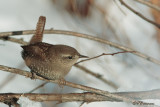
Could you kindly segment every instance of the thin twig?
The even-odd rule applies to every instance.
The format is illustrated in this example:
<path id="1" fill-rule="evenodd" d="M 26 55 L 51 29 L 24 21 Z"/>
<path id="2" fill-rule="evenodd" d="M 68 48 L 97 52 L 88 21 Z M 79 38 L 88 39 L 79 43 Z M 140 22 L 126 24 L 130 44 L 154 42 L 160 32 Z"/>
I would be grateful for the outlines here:
<path id="1" fill-rule="evenodd" d="M 21 44 L 25 45 L 29 44 L 22 39 L 18 39 L 10 37 L 3 37 L 1 38 L 0 39 L 1 39 L 5 41 L 9 41 Z"/>
<path id="2" fill-rule="evenodd" d="M 84 67 L 80 65 L 73 65 L 76 67 L 91 75 L 97 78 L 107 84 L 115 89 L 119 88 L 118 87 L 116 84 L 111 81 L 107 80 L 108 79 L 103 78 L 103 75 L 95 73 Z"/>
<path id="3" fill-rule="evenodd" d="M 155 105 L 152 103 L 145 103 L 141 101 L 135 100 L 131 98 L 129 98 L 122 96 L 124 97 L 117 95 L 109 93 L 111 92 L 101 90 L 99 89 L 94 88 L 78 84 L 73 83 L 71 82 L 65 81 L 65 83 L 60 80 L 48 80 L 41 77 L 35 75 L 35 79 L 37 79 L 45 81 L 54 83 L 64 85 L 71 87 L 76 88 L 87 91 L 102 95 L 108 97 L 110 97 L 112 99 L 119 100 L 125 102 L 127 102 L 138 105 Z M 19 69 L 9 67 L 1 65 L 0 66 L 0 70 L 2 70 L 8 72 L 17 74 L 28 77 L 32 77 L 32 74 L 30 72 L 21 70 Z"/>
<path id="4" fill-rule="evenodd" d="M 15 98 L 18 99 L 21 97 L 26 97 L 30 99 L 30 100 L 39 101 L 37 102 L 52 101 L 56 101 L 64 103 L 64 102 L 79 101 L 88 102 L 105 101 L 113 101 L 120 102 L 122 101 L 118 100 L 103 96 L 104 95 L 100 95 L 93 93 L 89 92 L 85 92 L 83 93 L 69 93 L 65 94 L 49 93 L 1 93 L 0 96 L 0 102 L 4 102 L 6 100 Z M 158 90 L 139 91 L 131 92 L 115 92 L 111 94 L 121 95 L 126 97 L 130 97 L 134 99 L 144 100 L 145 99 L 160 99 L 160 94 L 159 96 L 160 90 L 160 89 L 156 89 Z"/>
<path id="5" fill-rule="evenodd" d="M 104 78 L 103 78 L 101 74 L 97 74 L 87 69 L 86 68 L 79 65 L 75 65 L 76 67 L 89 74 L 97 78 L 107 84 L 116 89 L 118 88 L 118 86 L 112 82 Z M 21 39 L 20 40 L 15 38 L 9 37 L 10 38 L 6 41 L 9 41 L 22 44 L 23 45 L 28 44 L 28 43 Z M 37 87 L 33 90 L 31 91 L 34 91 L 39 88 L 41 88 L 39 86 Z M 13 38 L 15 41 L 12 41 Z M 17 42 L 18 41 L 20 42 Z"/>
<path id="6" fill-rule="evenodd" d="M 160 11 L 160 7 L 153 4 L 147 1 L 143 0 L 134 0 L 140 3 L 150 7 L 158 11 Z"/>
<path id="7" fill-rule="evenodd" d="M 64 94 L 48 93 L 50 94 L 42 93 L 1 93 L 0 96 L 0 102 L 3 102 L 7 100 L 15 98 L 18 99 L 21 97 L 26 97 L 30 99 L 31 100 L 40 102 L 49 101 L 57 101 L 61 103 L 75 101 L 93 102 L 100 101 L 115 101 L 110 98 L 100 95 L 93 93 L 86 92 L 84 93 L 70 93 Z M 121 102 L 119 101 L 117 100 L 117 102 Z"/>
<path id="8" fill-rule="evenodd" d="M 87 69 L 86 68 L 79 65 L 75 65 L 76 67 L 91 75 L 97 78 L 105 83 L 106 83 L 112 87 L 116 89 L 118 88 L 117 85 L 110 81 L 109 81 L 101 76 L 101 74 L 97 74 Z M 23 45 L 28 44 L 27 42 L 23 41 L 23 39 L 18 40 L 20 39 L 14 39 L 16 38 L 9 37 L 8 41 L 11 41 L 16 43 L 25 44 Z M 15 41 L 12 41 L 13 38 Z M 130 52 L 134 52 L 136 51 L 132 51 Z M 5 38 L 5 40 L 6 40 L 6 39 Z M 17 42 L 18 41 L 20 42 Z M 113 54 L 113 53 L 112 52 L 112 54 Z"/>
<path id="9" fill-rule="evenodd" d="M 7 75 L 7 77 L 1 81 L 0 88 L 0 90 L 5 87 L 8 83 L 13 82 L 13 81 L 16 76 L 17 75 L 11 74 L 9 75 Z M 9 78 L 9 79 L 8 80 L 8 78 Z"/>
<path id="10" fill-rule="evenodd" d="M 28 92 L 28 93 L 32 93 L 36 90 L 42 87 L 48 83 L 49 82 L 46 82 L 40 85 Z"/>
<path id="11" fill-rule="evenodd" d="M 76 32 L 61 30 L 46 30 L 45 29 L 44 34 L 61 34 L 70 36 L 74 36 L 84 38 L 91 40 L 97 41 L 98 42 L 106 44 L 114 47 L 125 51 L 135 51 L 133 54 L 134 54 L 145 59 L 154 63 L 160 65 L 160 61 L 154 58 L 144 54 L 140 52 L 134 50 L 130 48 L 126 47 L 116 43 L 106 40 L 96 37 L 95 37 L 92 35 L 84 34 Z M 35 30 L 24 30 L 26 31 L 21 31 L 5 32 L 1 32 L 0 34 L 0 38 L 5 37 L 17 35 L 25 35 L 34 34 L 35 32 Z"/>
<path id="12" fill-rule="evenodd" d="M 136 51 L 125 51 L 121 52 L 111 53 L 105 54 L 107 53 L 102 53 L 102 54 L 94 57 L 83 60 L 80 61 L 75 64 L 75 65 L 80 63 L 83 62 L 87 61 L 98 58 L 105 55 L 112 55 L 112 56 L 117 54 L 124 53 L 134 53 Z"/>
<path id="13" fill-rule="evenodd" d="M 160 99 L 160 89 L 156 89 L 152 90 L 144 91 L 135 92 L 137 91 L 131 92 L 123 92 L 113 93 L 115 94 L 124 96 L 133 98 L 138 100 L 151 99 Z"/>
<path id="14" fill-rule="evenodd" d="M 140 13 L 135 10 L 128 5 L 122 0 L 119 0 L 121 4 L 125 6 L 127 8 L 138 16 L 140 17 L 149 23 L 155 26 L 160 29 L 160 24 L 157 23 L 147 18 Z"/>
<path id="15" fill-rule="evenodd" d="M 122 9 L 117 2 L 117 0 L 113 0 L 113 1 L 120 11 L 126 16 L 126 14 Z"/>

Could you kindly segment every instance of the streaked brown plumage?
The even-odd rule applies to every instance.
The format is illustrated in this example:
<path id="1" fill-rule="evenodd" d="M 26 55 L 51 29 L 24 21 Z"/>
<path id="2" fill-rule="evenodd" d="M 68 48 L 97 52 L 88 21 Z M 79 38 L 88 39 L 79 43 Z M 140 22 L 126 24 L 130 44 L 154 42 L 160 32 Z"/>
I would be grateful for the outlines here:
<path id="1" fill-rule="evenodd" d="M 26 64 L 31 70 L 31 72 L 36 74 L 44 78 L 49 79 L 63 79 L 65 75 L 69 72 L 71 68 L 76 62 L 79 58 L 84 58 L 87 56 L 80 55 L 77 51 L 77 50 L 69 46 L 65 45 L 54 45 L 42 42 L 43 37 L 43 33 L 46 19 L 46 17 L 42 16 L 40 16 L 37 25 L 35 34 L 30 41 L 29 45 L 23 46 L 22 45 L 23 50 L 22 53 L 22 57 L 24 60 Z"/>
<path id="2" fill-rule="evenodd" d="M 79 58 L 82 58 L 87 56 L 80 55 L 77 51 L 77 50 L 69 46 L 63 45 L 53 45 L 45 43 L 39 42 L 37 43 L 25 46 L 22 46 L 23 50 L 22 52 L 22 56 L 25 61 L 26 65 L 31 69 L 31 72 L 35 73 L 40 76 L 47 79 L 63 79 L 65 75 L 69 72 L 71 68 L 76 62 Z"/>

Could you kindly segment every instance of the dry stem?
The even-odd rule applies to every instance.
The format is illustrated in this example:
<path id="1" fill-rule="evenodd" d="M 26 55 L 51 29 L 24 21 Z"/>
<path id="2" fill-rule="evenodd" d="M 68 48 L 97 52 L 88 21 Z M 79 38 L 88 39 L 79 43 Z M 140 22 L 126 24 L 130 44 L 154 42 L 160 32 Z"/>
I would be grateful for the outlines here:
<path id="1" fill-rule="evenodd" d="M 28 92 L 31 93 L 32 93 L 36 90 L 46 85 L 48 82 L 44 82 L 46 83 L 43 83 L 30 91 Z"/>
<path id="2" fill-rule="evenodd" d="M 98 58 L 105 55 L 112 55 L 112 56 L 117 54 L 124 53 L 132 53 L 136 51 L 124 51 L 122 52 L 111 53 L 105 54 L 107 53 L 102 53 L 102 54 L 94 57 L 83 60 L 80 61 L 75 64 L 79 64 L 79 63 L 87 61 Z"/>
<path id="3" fill-rule="evenodd" d="M 18 99 L 22 96 L 25 97 L 29 98 L 30 100 L 39 101 L 37 102 L 52 101 L 57 101 L 62 103 L 66 102 L 77 101 L 89 102 L 104 101 L 113 101 L 120 102 L 122 101 L 118 100 L 103 96 L 104 95 L 100 95 L 93 93 L 89 92 L 86 92 L 82 93 L 69 93 L 65 94 L 49 93 L 39 93 L 41 94 L 37 93 L 1 93 L 0 96 L 0 102 L 3 102 L 7 100 L 15 98 Z M 144 100 L 145 99 L 160 99 L 160 94 L 159 96 L 160 90 L 150 90 L 148 91 L 131 92 L 116 92 L 111 94 L 114 94 L 119 95 L 127 97 L 132 97 L 134 99 Z"/>
<path id="4" fill-rule="evenodd" d="M 125 102 L 129 102 L 133 104 L 144 105 L 155 105 L 151 103 L 145 103 L 141 101 L 135 100 L 131 98 L 126 97 L 113 94 L 109 93 L 111 92 L 101 90 L 94 88 L 78 84 L 73 83 L 71 82 L 65 81 L 65 84 L 64 81 L 62 85 L 70 86 L 71 87 L 76 88 L 87 91 L 102 95 L 106 97 L 110 97 L 109 98 Z M 8 72 L 17 74 L 28 77 L 32 77 L 32 74 L 30 72 L 21 70 L 19 69 L 9 67 L 1 65 L 0 66 L 0 70 L 6 71 Z M 38 76 L 35 76 L 35 79 L 43 80 L 45 81 L 54 83 L 59 84 L 61 83 L 60 80 L 48 80 Z"/>
<path id="5" fill-rule="evenodd" d="M 147 1 L 143 0 L 134 0 L 136 1 L 147 6 L 152 8 L 158 11 L 160 11 L 160 7 L 153 4 Z"/>
<path id="6" fill-rule="evenodd" d="M 119 88 L 118 87 L 116 84 L 111 81 L 110 81 L 106 79 L 100 74 L 95 73 L 84 67 L 80 65 L 73 65 L 76 67 L 91 75 L 97 78 L 107 84 L 115 89 Z"/>
<path id="7" fill-rule="evenodd" d="M 135 10 L 128 5 L 122 0 L 119 0 L 121 3 L 123 5 L 131 11 L 143 19 L 149 23 L 150 23 L 160 29 L 160 24 L 157 23 L 147 18 L 140 13 Z"/>
<path id="8" fill-rule="evenodd" d="M 110 41 L 106 40 L 96 37 L 95 37 L 92 35 L 84 34 L 70 31 L 60 30 L 46 30 L 45 29 L 44 34 L 62 34 L 70 36 L 74 36 L 84 38 L 91 40 L 92 40 L 102 43 L 109 45 L 122 50 L 125 51 L 134 51 L 134 53 L 132 54 L 134 54 L 145 59 L 154 63 L 160 65 L 160 61 L 154 58 L 144 54 L 140 52 L 136 51 L 132 49 L 121 45 Z M 0 38 L 5 37 L 16 35 L 23 35 L 34 34 L 35 32 L 35 30 L 26 30 L 24 31 L 5 32 L 1 32 L 0 34 Z"/>

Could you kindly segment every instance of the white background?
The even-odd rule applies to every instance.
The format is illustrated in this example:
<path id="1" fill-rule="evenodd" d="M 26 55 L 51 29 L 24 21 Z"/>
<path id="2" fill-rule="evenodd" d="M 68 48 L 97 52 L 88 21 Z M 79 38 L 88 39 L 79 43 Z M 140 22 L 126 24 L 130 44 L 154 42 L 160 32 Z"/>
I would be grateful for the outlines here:
<path id="1" fill-rule="evenodd" d="M 105 16 L 103 15 L 94 8 L 90 14 L 90 17 L 86 18 L 75 17 L 69 14 L 63 7 L 60 3 L 54 3 L 50 0 L 0 0 L 0 32 L 27 30 L 35 29 L 39 16 L 44 15 L 47 19 L 45 28 L 48 29 L 52 28 L 54 29 L 75 31 L 78 32 L 89 34 L 127 46 L 160 60 L 159 53 L 159 45 L 155 37 L 156 31 L 154 26 L 141 19 L 118 3 L 121 8 L 125 14 L 111 1 L 107 0 L 106 1 L 102 0 L 99 1 L 99 5 L 106 9 L 107 15 Z M 66 80 L 76 83 L 112 92 L 127 91 L 142 91 L 156 89 L 160 88 L 160 77 L 159 66 L 134 55 L 130 54 L 120 54 L 113 56 L 105 56 L 80 64 L 96 73 L 102 74 L 105 78 L 113 82 L 120 87 L 116 90 L 115 90 L 106 84 L 87 74 L 80 70 L 73 67 L 70 73 L 66 76 Z M 55 44 L 63 44 L 71 46 L 77 49 L 80 53 L 92 57 L 104 53 L 111 53 L 121 51 L 117 49 L 100 43 L 99 43 L 84 39 L 68 36 L 61 35 L 45 34 L 43 41 L 48 43 Z M 31 80 L 31 79 L 1 71 L 0 72 L 0 93 L 8 93 L 6 92 L 14 93 L 23 93 L 27 92 L 44 82 L 37 80 Z M 29 71 L 21 57 L 21 48 L 19 44 L 14 43 L 0 40 L 0 65 L 4 65 Z M 58 86 L 51 83 L 45 86 L 45 87 L 38 90 L 35 92 L 44 93 L 59 93 L 84 92 L 81 90 L 65 87 L 62 89 L 58 88 Z M 85 104 L 82 106 L 84 107 L 132 107 L 133 105 L 125 103 L 107 102 L 98 102 Z M 144 6 L 134 2 L 128 2 L 130 5 L 142 13 L 147 17 L 153 20 L 153 18 L 148 8 Z M 24 100 L 23 107 L 29 107 L 34 106 L 53 107 L 54 103 L 47 103 L 39 104 Z M 81 103 L 74 102 L 70 103 L 65 103 L 57 105 L 57 107 L 78 107 Z M 18 38 L 24 38 L 25 41 L 29 41 L 32 35 L 24 35 L 22 36 L 15 36 Z M 108 27 L 110 23 L 113 28 L 114 28 L 114 32 Z M 158 100 L 152 100 L 152 102 L 158 103 Z M 1 103 L 0 107 L 3 106 L 3 107 L 7 106 Z M 109 23 L 105 22 L 107 19 Z M 117 40 L 115 35 L 117 35 Z"/>

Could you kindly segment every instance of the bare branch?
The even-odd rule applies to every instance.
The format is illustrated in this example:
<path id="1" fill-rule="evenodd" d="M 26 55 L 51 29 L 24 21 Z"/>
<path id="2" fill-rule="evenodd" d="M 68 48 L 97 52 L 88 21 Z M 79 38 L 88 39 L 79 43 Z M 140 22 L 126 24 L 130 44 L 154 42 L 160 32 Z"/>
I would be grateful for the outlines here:
<path id="1" fill-rule="evenodd" d="M 75 65 L 75 67 L 79 68 L 80 69 L 85 72 L 95 77 L 104 82 L 105 83 L 116 89 L 119 87 L 117 85 L 112 82 L 102 77 L 102 75 L 101 74 L 97 74 L 85 68 L 86 68 L 79 65 Z M 15 39 L 16 38 L 8 37 L 9 39 L 7 39 L 7 41 L 11 41 L 11 42 L 19 43 L 25 45 L 25 44 L 29 44 L 21 39 Z M 30 93 L 41 87 L 41 85 L 30 91 Z M 13 38 L 15 41 L 12 41 Z M 6 39 L 5 39 L 6 40 Z M 17 42 L 18 41 L 18 42 Z M 46 83 L 47 84 L 47 83 Z M 42 84 L 43 85 L 43 84 Z M 45 85 L 45 84 L 44 84 Z"/>
<path id="2" fill-rule="evenodd" d="M 107 84 L 106 83 L 112 87 L 116 89 L 118 88 L 117 85 L 110 81 L 107 80 L 108 80 L 102 77 L 101 74 L 97 74 L 89 70 L 87 68 L 84 67 L 79 65 L 75 65 L 75 67 L 79 68 L 79 69 L 83 70 L 85 72 L 95 77 Z M 25 44 L 29 44 L 27 42 L 23 41 L 23 39 L 21 39 L 19 40 L 19 39 L 15 39 L 16 38 L 8 37 L 9 39 L 7 39 L 8 41 L 11 41 L 12 39 L 15 39 L 15 41 L 12 41 L 12 42 L 15 42 L 15 43 L 20 43 L 25 45 Z M 37 88 L 40 88 L 38 87 L 35 89 L 32 90 L 31 92 L 36 90 Z M 115 53 L 111 53 L 111 55 L 113 54 L 114 55 Z M 16 41 L 20 41 L 20 42 L 16 42 Z M 126 51 L 126 52 L 130 52 L 130 51 Z M 131 51 L 131 52 L 135 52 L 135 51 Z M 120 52 L 118 52 L 119 54 Z M 6 40 L 6 39 L 5 39 Z M 123 52 L 122 53 L 123 53 Z"/>
<path id="3" fill-rule="evenodd" d="M 48 82 L 46 82 L 38 86 L 30 91 L 28 92 L 31 93 L 32 93 L 36 90 L 46 85 Z"/>
<path id="4" fill-rule="evenodd" d="M 14 99 L 19 99 L 21 96 L 29 98 L 30 100 L 39 101 L 37 102 L 52 101 L 57 101 L 61 103 L 68 102 L 76 101 L 91 102 L 95 102 L 99 101 L 97 102 L 104 101 L 109 101 L 113 102 L 114 101 L 118 102 L 122 102 L 122 101 L 110 98 L 111 97 L 102 96 L 104 95 L 100 95 L 93 93 L 89 92 L 85 92 L 83 93 L 71 93 L 63 94 L 49 93 L 49 94 L 44 93 L 38 94 L 40 93 L 4 93 L 0 94 L 0 102 L 9 101 L 7 100 Z M 135 92 L 116 92 L 111 94 L 114 94 L 119 95 L 135 99 L 143 100 L 146 99 L 160 99 L 160 94 L 159 96 L 160 90 L 160 89 L 156 90 L 143 91 Z"/>
<path id="5" fill-rule="evenodd" d="M 160 24 L 157 23 L 147 18 L 140 13 L 135 10 L 128 5 L 122 0 L 119 0 L 121 4 L 125 6 L 127 8 L 138 16 L 140 17 L 149 23 L 150 23 L 160 29 Z"/>
<path id="6" fill-rule="evenodd" d="M 119 88 L 118 87 L 116 84 L 111 81 L 107 80 L 108 79 L 102 78 L 104 77 L 100 74 L 95 73 L 84 67 L 80 65 L 73 65 L 76 67 L 91 75 L 97 78 L 107 84 L 115 89 Z"/>
<path id="7" fill-rule="evenodd" d="M 102 95 L 107 97 L 111 97 L 109 98 L 125 102 L 129 102 L 133 104 L 144 105 L 155 105 L 151 103 L 145 103 L 141 101 L 135 100 L 131 98 L 128 98 L 126 97 L 113 94 L 109 93 L 111 92 L 101 90 L 99 89 L 94 88 L 78 84 L 73 83 L 66 81 L 62 83 L 61 80 L 48 80 L 41 77 L 35 75 L 35 79 L 43 80 L 45 81 L 54 83 L 68 86 L 75 88 L 76 88 L 87 91 Z M 15 73 L 20 75 L 28 77 L 32 77 L 32 74 L 30 72 L 21 70 L 19 69 L 9 67 L 1 65 L 0 66 L 0 70 L 6 71 L 11 73 Z"/>
<path id="8" fill-rule="evenodd" d="M 29 98 L 30 100 L 39 101 L 37 102 L 52 101 L 57 101 L 62 103 L 66 102 L 77 101 L 92 102 L 99 101 L 111 101 L 113 100 L 109 98 L 101 95 L 98 95 L 94 93 L 85 92 L 87 93 L 74 93 L 62 94 L 58 94 L 52 93 L 46 94 L 40 93 L 42 94 L 36 93 L 24 93 L 26 94 L 22 93 L 6 93 L 0 94 L 0 102 L 3 102 L 9 99 L 14 98 L 19 99 L 21 96 Z"/>
<path id="9" fill-rule="evenodd" d="M 137 91 L 133 92 L 121 92 L 115 93 L 113 94 L 121 95 L 127 97 L 133 98 L 138 100 L 151 99 L 160 99 L 160 89 L 156 89 L 154 90 L 143 91 L 135 92 Z"/>
<path id="10" fill-rule="evenodd" d="M 127 51 L 135 51 L 133 54 L 134 54 L 145 59 L 154 63 L 160 65 L 160 61 L 152 57 L 146 55 L 140 52 L 139 52 L 127 47 L 121 45 L 113 42 L 110 42 L 110 41 L 99 38 L 92 35 L 84 34 L 70 31 L 60 30 L 46 30 L 45 29 L 44 34 L 62 34 L 70 36 L 74 36 L 84 38 L 91 40 L 92 40 L 102 43 L 109 45 L 122 50 Z M 34 34 L 35 32 L 35 30 L 26 30 L 24 31 L 5 32 L 1 32 L 0 34 L 0 38 L 5 37 L 17 35 L 23 35 Z"/>
<path id="11" fill-rule="evenodd" d="M 117 2 L 117 0 L 113 0 L 113 1 L 120 11 L 126 16 L 126 14 L 122 9 Z"/>
<path id="12" fill-rule="evenodd" d="M 1 38 L 0 39 L 1 39 L 5 41 L 9 41 L 21 44 L 25 45 L 29 44 L 22 39 L 18 39 L 10 37 L 3 37 Z"/>
<path id="13" fill-rule="evenodd" d="M 158 11 L 160 11 L 160 7 L 153 4 L 147 1 L 143 0 L 134 0 L 140 3 L 150 7 Z"/>
<path id="14" fill-rule="evenodd" d="M 152 20 L 149 19 L 144 16 L 140 13 L 136 11 L 133 9 L 122 0 L 119 0 L 121 3 L 123 5 L 127 8 L 138 16 L 140 17 L 149 23 L 150 23 L 160 29 L 160 24 L 157 23 L 152 21 Z"/>
<path id="15" fill-rule="evenodd" d="M 94 57 L 83 60 L 80 61 L 75 64 L 79 64 L 79 63 L 87 61 L 98 58 L 105 55 L 112 55 L 112 56 L 116 54 L 125 53 L 132 53 L 136 51 L 124 51 L 122 52 L 111 53 L 105 54 L 107 53 L 102 53 L 102 54 Z"/>

